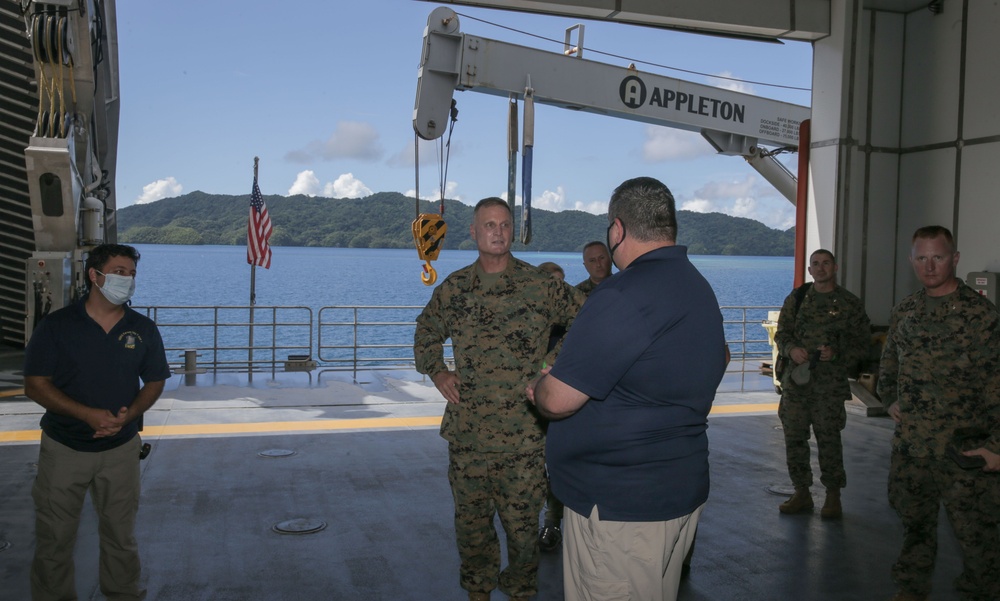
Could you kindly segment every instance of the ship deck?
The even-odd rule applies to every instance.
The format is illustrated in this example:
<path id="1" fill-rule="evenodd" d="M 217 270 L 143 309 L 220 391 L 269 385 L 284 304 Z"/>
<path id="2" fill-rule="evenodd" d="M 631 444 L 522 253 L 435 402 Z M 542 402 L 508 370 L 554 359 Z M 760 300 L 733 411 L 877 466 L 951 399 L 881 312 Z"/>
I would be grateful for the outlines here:
<path id="1" fill-rule="evenodd" d="M 430 382 L 411 371 L 387 371 L 242 374 L 228 373 L 172 377 L 161 399 L 146 416 L 143 440 L 152 444 L 152 454 L 142 462 L 142 497 L 137 528 L 148 598 L 159 601 L 364 600 L 458 601 L 466 598 L 458 583 L 446 445 L 437 432 L 444 403 Z M 885 496 L 891 429 L 890 419 L 850 413 L 843 443 L 849 486 L 843 491 L 844 519 L 822 521 L 818 511 L 792 516 L 779 515 L 780 493 L 789 489 L 775 392 L 719 392 L 710 421 L 712 492 L 701 521 L 690 576 L 681 585 L 679 599 L 689 601 L 889 599 L 895 591 L 888 572 L 901 543 L 901 527 Z M 34 545 L 31 485 L 36 467 L 41 409 L 22 395 L 19 352 L 0 351 L 0 487 L 0 598 L 14 600 L 29 599 L 28 572 Z M 97 582 L 97 524 L 87 501 L 75 551 L 77 584 L 81 599 L 102 599 Z M 960 552 L 943 517 L 932 600 L 955 599 L 950 581 L 961 571 Z M 562 574 L 560 552 L 541 554 L 539 600 L 562 600 Z M 276 528 L 315 530 L 310 533 L 282 534 Z M 823 502 L 817 475 L 817 502 Z M 495 590 L 493 600 L 507 598 Z"/>

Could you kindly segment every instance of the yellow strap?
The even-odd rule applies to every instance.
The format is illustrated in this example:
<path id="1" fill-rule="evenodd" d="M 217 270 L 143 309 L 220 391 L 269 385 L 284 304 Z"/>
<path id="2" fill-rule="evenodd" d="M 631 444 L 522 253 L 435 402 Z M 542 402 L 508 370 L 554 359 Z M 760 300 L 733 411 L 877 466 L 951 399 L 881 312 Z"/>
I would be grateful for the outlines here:
<path id="1" fill-rule="evenodd" d="M 75 75 L 73 69 L 73 57 L 66 49 L 68 20 L 66 16 L 35 15 L 35 24 L 33 28 L 34 43 L 38 46 L 34 54 L 37 60 L 43 57 L 47 60 L 38 60 L 39 66 L 39 103 L 36 121 L 38 128 L 38 135 L 42 137 L 67 137 L 66 124 L 67 106 L 65 100 L 65 79 L 68 74 L 72 106 L 76 105 Z M 42 127 L 43 116 L 48 115 L 48 122 Z M 56 38 L 56 47 L 52 49 L 53 32 Z M 58 63 L 58 74 L 55 72 Z M 50 72 L 46 73 L 46 66 Z"/>

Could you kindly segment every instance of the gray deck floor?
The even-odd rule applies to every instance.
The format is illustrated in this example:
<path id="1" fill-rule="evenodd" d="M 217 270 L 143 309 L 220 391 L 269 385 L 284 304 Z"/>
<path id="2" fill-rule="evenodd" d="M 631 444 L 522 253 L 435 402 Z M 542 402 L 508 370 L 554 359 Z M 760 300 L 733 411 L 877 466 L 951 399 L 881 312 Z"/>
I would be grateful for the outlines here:
<path id="1" fill-rule="evenodd" d="M 142 465 L 143 491 L 137 531 L 151 601 L 227 600 L 377 600 L 456 601 L 466 598 L 458 583 L 451 500 L 446 474 L 446 445 L 432 426 L 374 428 L 262 433 L 144 435 L 154 451 Z M 849 483 L 843 494 L 845 517 L 839 521 L 822 521 L 817 513 L 780 516 L 775 488 L 787 488 L 782 437 L 775 412 L 748 407 L 747 411 L 710 417 L 712 493 L 700 524 L 691 575 L 681 586 L 680 599 L 688 601 L 853 600 L 889 599 L 895 591 L 888 572 L 901 540 L 901 528 L 885 497 L 891 423 L 888 419 L 849 415 L 844 446 Z M 278 381 L 259 374 L 251 385 L 244 376 L 199 376 L 197 386 L 187 386 L 176 376 L 147 418 L 146 427 L 439 416 L 444 404 L 420 377 L 402 372 L 364 373 L 360 385 L 347 374 L 291 374 Z M 30 495 L 38 443 L 0 443 L 0 547 L 0 600 L 28 600 L 28 569 L 33 549 L 33 511 Z M 104 599 L 97 590 L 96 519 L 88 506 L 85 511 L 76 549 L 78 589 L 82 599 Z M 962 570 L 959 551 L 942 515 L 942 534 L 932 600 L 955 599 L 950 582 Z M 22 396 L 0 396 L 0 432 L 36 429 L 40 409 Z M 559 552 L 542 556 L 539 600 L 563 599 Z M 740 410 L 744 404 L 777 402 L 774 392 L 720 393 L 715 405 Z M 326 529 L 312 534 L 277 534 L 271 526 L 297 517 L 326 523 Z M 15 367 L 4 371 L 0 360 L 0 392 L 18 385 Z M 294 450 L 288 457 L 261 457 L 261 451 Z"/>

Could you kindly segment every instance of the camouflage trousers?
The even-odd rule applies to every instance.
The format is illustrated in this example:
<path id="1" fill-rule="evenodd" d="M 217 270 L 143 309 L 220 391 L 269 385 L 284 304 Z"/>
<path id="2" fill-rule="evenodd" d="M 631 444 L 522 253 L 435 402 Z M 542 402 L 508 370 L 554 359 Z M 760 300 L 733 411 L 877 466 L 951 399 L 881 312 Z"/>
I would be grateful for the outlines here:
<path id="1" fill-rule="evenodd" d="M 461 562 L 460 586 L 471 592 L 488 592 L 498 587 L 511 597 L 536 595 L 539 552 L 537 544 L 538 516 L 545 501 L 547 489 L 544 466 L 544 449 L 512 453 L 480 452 L 450 444 L 449 449 L 449 478 L 455 504 L 455 525 L 457 544 Z M 497 513 L 506 534 L 508 567 L 501 572 L 500 544 L 493 520 Z"/>
<path id="2" fill-rule="evenodd" d="M 1000 534 L 998 530 L 999 508 L 996 501 L 997 475 L 985 473 L 978 469 L 963 470 L 946 458 L 913 458 L 894 451 L 891 460 L 888 484 L 889 501 L 901 519 L 904 531 L 902 549 L 892 569 L 893 579 L 901 589 L 919 595 L 929 595 L 936 556 L 939 506 L 943 503 L 950 523 L 962 550 L 965 570 L 955 579 L 955 588 L 962 593 L 963 598 L 972 601 L 995 601 L 1000 598 Z"/>
<path id="3" fill-rule="evenodd" d="M 823 396 L 796 392 L 786 389 L 781 397 L 778 413 L 784 432 L 787 468 L 794 488 L 807 488 L 813 484 L 813 473 L 811 468 L 810 429 L 815 433 L 822 484 L 829 489 L 838 489 L 846 487 L 846 473 L 844 469 L 841 432 L 846 425 L 846 411 L 843 400 L 830 395 Z"/>

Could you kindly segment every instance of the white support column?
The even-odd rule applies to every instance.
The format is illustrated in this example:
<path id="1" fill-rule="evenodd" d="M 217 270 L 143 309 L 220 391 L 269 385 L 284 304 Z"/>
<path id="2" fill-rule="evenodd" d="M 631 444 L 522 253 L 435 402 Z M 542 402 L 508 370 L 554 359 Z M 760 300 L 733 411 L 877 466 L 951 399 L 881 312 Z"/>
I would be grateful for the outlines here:
<path id="1" fill-rule="evenodd" d="M 839 229 L 851 171 L 848 161 L 852 144 L 851 119 L 858 117 L 852 113 L 851 85 L 854 59 L 854 40 L 858 30 L 858 20 L 862 12 L 860 0 L 831 0 L 831 35 L 813 44 L 813 91 L 809 185 L 809 200 L 807 210 L 806 253 L 810 253 L 820 247 L 841 254 L 843 237 Z M 857 266 L 838 256 L 842 282 L 855 292 L 858 288 L 843 280 L 850 279 Z"/>

